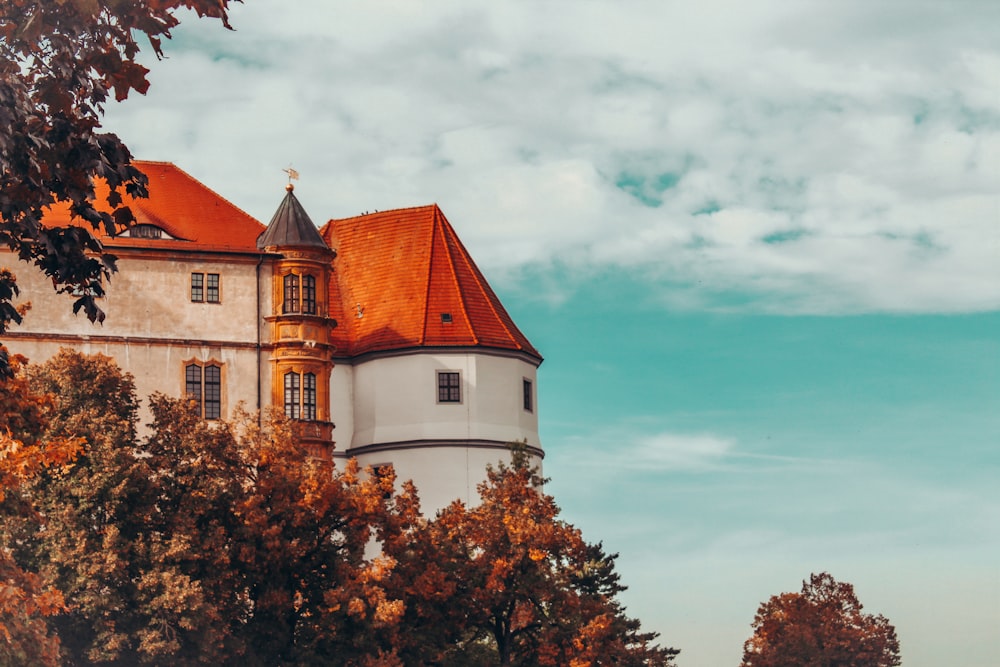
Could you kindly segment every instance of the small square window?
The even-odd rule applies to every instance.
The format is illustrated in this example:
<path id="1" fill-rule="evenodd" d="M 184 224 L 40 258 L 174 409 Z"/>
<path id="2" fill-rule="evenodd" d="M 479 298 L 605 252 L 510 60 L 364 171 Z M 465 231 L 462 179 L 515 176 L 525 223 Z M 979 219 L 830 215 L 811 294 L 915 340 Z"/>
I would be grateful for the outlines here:
<path id="1" fill-rule="evenodd" d="M 449 323 L 453 322 L 452 314 L 450 313 L 441 313 L 440 315 L 442 324 L 443 323 Z"/>
<path id="2" fill-rule="evenodd" d="M 525 411 L 533 412 L 533 385 L 531 380 L 523 379 L 523 407 Z"/>
<path id="3" fill-rule="evenodd" d="M 438 388 L 438 403 L 461 403 L 461 377 L 459 372 L 455 371 L 439 371 L 437 374 Z"/>

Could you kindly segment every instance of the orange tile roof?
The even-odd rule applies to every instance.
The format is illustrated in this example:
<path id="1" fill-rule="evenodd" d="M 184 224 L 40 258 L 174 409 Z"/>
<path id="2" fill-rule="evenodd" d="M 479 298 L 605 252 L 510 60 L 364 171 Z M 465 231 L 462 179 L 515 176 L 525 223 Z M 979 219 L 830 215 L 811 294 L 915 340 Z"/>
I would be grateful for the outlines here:
<path id="1" fill-rule="evenodd" d="M 145 199 L 134 199 L 125 194 L 123 202 L 131 208 L 138 222 L 155 225 L 177 240 L 163 239 L 137 239 L 121 237 L 109 237 L 102 232 L 96 234 L 107 247 L 135 247 L 186 250 L 216 250 L 257 252 L 256 239 L 266 229 L 261 223 L 170 162 L 135 161 L 132 163 L 147 175 L 149 196 Z M 50 207 L 42 221 L 46 226 L 84 225 L 88 224 L 78 220 L 70 220 L 69 204 L 61 203 Z M 98 200 L 103 201 L 109 191 L 106 184 L 99 181 L 96 188 Z"/>
<path id="2" fill-rule="evenodd" d="M 340 325 L 333 331 L 338 356 L 353 356 L 370 352 L 421 347 L 472 346 L 520 351 L 540 361 L 542 357 L 518 329 L 436 204 L 329 221 L 319 232 L 325 242 L 339 254 L 334 261 L 330 289 L 330 314 Z M 107 247 L 176 251 L 214 251 L 258 253 L 257 240 L 266 227 L 176 166 L 167 162 L 133 161 L 149 178 L 149 198 L 137 200 L 124 196 L 139 222 L 160 227 L 174 239 L 157 239 L 98 236 Z M 68 204 L 62 204 L 49 208 L 42 223 L 52 226 L 84 223 L 70 220 Z M 100 201 L 107 195 L 107 185 L 98 184 L 97 194 Z M 451 322 L 442 321 L 442 314 L 450 315 Z"/>
<path id="3" fill-rule="evenodd" d="M 437 205 L 387 211 L 330 221 L 319 231 L 327 242 L 338 253 L 331 281 L 331 314 L 340 323 L 333 333 L 340 352 L 352 356 L 370 352 L 412 347 L 473 346 L 521 351 L 541 361 L 540 355 L 515 325 Z M 443 321 L 442 314 L 450 315 L 450 322 Z"/>

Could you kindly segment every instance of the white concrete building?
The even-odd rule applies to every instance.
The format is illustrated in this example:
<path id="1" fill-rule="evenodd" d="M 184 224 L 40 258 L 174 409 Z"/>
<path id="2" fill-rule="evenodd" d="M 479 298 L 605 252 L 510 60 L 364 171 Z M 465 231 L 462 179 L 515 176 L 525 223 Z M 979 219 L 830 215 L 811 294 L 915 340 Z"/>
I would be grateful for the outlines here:
<path id="1" fill-rule="evenodd" d="M 31 308 L 22 325 L 4 337 L 9 350 L 41 363 L 62 347 L 107 354 L 133 375 L 142 398 L 155 391 L 196 399 L 205 419 L 225 419 L 240 401 L 251 409 L 277 406 L 299 422 L 308 445 L 321 455 L 356 458 L 364 465 L 394 465 L 399 478 L 415 480 L 426 512 L 432 512 L 456 498 L 473 503 L 487 464 L 507 457 L 507 443 L 522 440 L 540 460 L 543 454 L 538 435 L 537 370 L 542 358 L 509 316 L 436 204 L 329 221 L 318 230 L 289 189 L 267 228 L 170 163 L 137 162 L 149 178 L 149 199 L 128 201 L 140 223 L 125 234 L 100 239 L 118 259 L 119 271 L 107 286 L 102 306 L 108 316 L 102 326 L 72 314 L 69 299 L 55 294 L 42 275 L 7 253 L 0 254 L 0 265 L 12 268 Z M 72 224 L 67 208 L 52 208 L 43 222 L 51 226 Z"/>

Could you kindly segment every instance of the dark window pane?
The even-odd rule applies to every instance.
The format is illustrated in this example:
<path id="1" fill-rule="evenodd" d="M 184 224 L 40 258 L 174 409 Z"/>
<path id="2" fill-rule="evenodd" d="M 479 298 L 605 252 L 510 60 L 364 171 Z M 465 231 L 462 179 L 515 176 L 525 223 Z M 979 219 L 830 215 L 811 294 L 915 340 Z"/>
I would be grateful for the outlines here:
<path id="1" fill-rule="evenodd" d="M 305 373 L 303 377 L 303 419 L 308 420 L 316 420 L 317 399 L 316 382 L 316 376 L 312 373 Z"/>
<path id="2" fill-rule="evenodd" d="M 212 364 L 204 368 L 204 417 L 207 419 L 219 419 L 221 415 L 221 368 Z"/>
<path id="3" fill-rule="evenodd" d="M 220 279 L 219 274 L 208 273 L 207 276 L 207 282 L 206 299 L 208 302 L 217 303 L 220 301 Z"/>
<path id="4" fill-rule="evenodd" d="M 458 372 L 438 372 L 438 402 L 461 402 L 460 375 Z"/>
<path id="5" fill-rule="evenodd" d="M 302 277 L 302 312 L 306 314 L 316 314 L 316 281 L 314 276 L 307 275 Z"/>
<path id="6" fill-rule="evenodd" d="M 282 313 L 295 313 L 299 312 L 299 277 L 293 274 L 289 274 L 283 278 L 284 296 L 282 308 Z"/>
<path id="7" fill-rule="evenodd" d="M 184 367 L 184 393 L 191 399 L 198 403 L 198 414 L 201 414 L 201 367 L 196 364 L 190 364 Z"/>
<path id="8" fill-rule="evenodd" d="M 300 374 L 293 372 L 289 372 L 284 375 L 284 408 L 286 416 L 293 419 L 298 419 L 300 416 Z"/>
<path id="9" fill-rule="evenodd" d="M 523 408 L 528 411 L 533 411 L 532 381 L 527 380 L 523 380 Z"/>
<path id="10" fill-rule="evenodd" d="M 147 224 L 137 224 L 130 229 L 129 236 L 133 238 L 144 238 L 157 239 L 162 237 L 163 230 L 155 225 Z"/>
<path id="11" fill-rule="evenodd" d="M 191 301 L 196 302 L 202 302 L 204 299 L 204 274 L 200 273 L 191 273 Z"/>

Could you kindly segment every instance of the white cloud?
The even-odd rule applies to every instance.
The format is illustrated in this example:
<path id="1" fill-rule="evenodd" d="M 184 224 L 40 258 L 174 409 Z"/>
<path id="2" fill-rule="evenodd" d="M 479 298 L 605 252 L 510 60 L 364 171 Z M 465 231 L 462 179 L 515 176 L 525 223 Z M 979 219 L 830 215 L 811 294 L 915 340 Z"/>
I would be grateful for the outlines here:
<path id="1" fill-rule="evenodd" d="M 150 96 L 111 108 L 109 122 L 142 157 L 173 160 L 265 222 L 282 195 L 282 168 L 292 162 L 303 175 L 299 191 L 314 220 L 438 201 L 482 266 L 494 276 L 537 275 L 551 265 L 642 272 L 667 304 L 712 307 L 712 294 L 746 291 L 753 308 L 799 312 L 941 312 L 1000 308 L 1000 51 L 986 26 L 999 17 L 993 2 L 953 5 L 849 2 L 669 3 L 647 1 L 531 2 L 341 2 L 256 0 L 233 9 L 234 34 L 207 22 L 185 22 L 164 63 L 154 64 Z M 698 286 L 677 293 L 677 283 Z"/>

